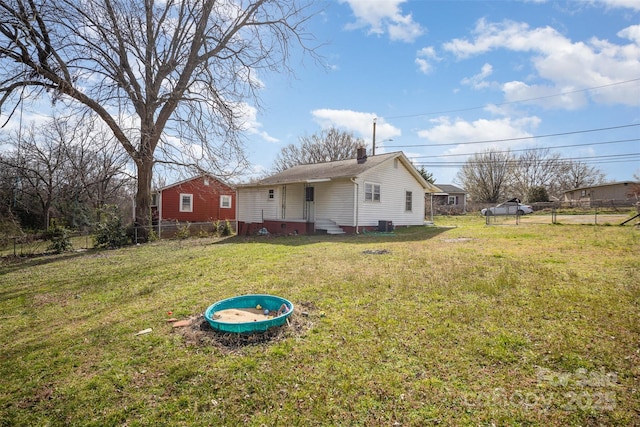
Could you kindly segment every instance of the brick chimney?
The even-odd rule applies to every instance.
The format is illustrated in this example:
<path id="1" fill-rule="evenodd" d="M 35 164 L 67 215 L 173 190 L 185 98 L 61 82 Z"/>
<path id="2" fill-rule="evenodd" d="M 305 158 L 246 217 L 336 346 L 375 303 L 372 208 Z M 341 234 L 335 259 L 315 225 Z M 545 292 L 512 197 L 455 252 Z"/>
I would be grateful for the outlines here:
<path id="1" fill-rule="evenodd" d="M 360 164 L 366 162 L 367 157 L 366 152 L 366 148 L 364 147 L 358 147 L 357 150 L 357 163 Z"/>

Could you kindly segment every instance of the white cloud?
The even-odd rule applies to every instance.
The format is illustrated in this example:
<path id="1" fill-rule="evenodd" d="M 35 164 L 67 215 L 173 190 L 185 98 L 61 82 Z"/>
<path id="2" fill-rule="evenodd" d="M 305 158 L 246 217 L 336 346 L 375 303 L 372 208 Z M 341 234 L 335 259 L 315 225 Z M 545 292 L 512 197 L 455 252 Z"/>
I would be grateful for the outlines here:
<path id="1" fill-rule="evenodd" d="M 640 25 L 633 25 L 622 30 L 617 33 L 618 37 L 627 39 L 633 41 L 636 45 L 640 46 Z"/>
<path id="2" fill-rule="evenodd" d="M 433 127 L 419 131 L 418 136 L 435 143 L 448 144 L 481 141 L 492 141 L 516 138 L 523 138 L 533 136 L 531 131 L 538 127 L 541 121 L 539 117 L 533 116 L 513 119 L 508 117 L 497 119 L 480 119 L 470 122 L 460 118 L 452 119 L 444 116 L 431 120 Z M 474 144 L 471 149 L 468 145 L 459 145 L 446 152 L 453 154 L 474 151 L 481 151 L 487 148 L 506 148 L 527 142 L 528 140 L 516 141 L 488 142 L 484 144 Z"/>
<path id="3" fill-rule="evenodd" d="M 429 46 L 421 49 L 416 53 L 416 57 L 415 62 L 418 66 L 421 72 L 425 74 L 429 74 L 433 69 L 430 60 L 437 61 L 439 60 L 433 47 Z"/>
<path id="4" fill-rule="evenodd" d="M 242 127 L 244 131 L 250 134 L 257 135 L 261 137 L 264 140 L 271 143 L 276 143 L 280 141 L 277 138 L 273 137 L 262 129 L 262 124 L 257 119 L 257 109 L 249 104 L 243 103 L 239 103 L 234 111 L 240 112 L 243 117 Z"/>
<path id="5" fill-rule="evenodd" d="M 461 82 L 462 84 L 471 86 L 475 89 L 480 89 L 488 87 L 491 84 L 485 80 L 488 77 L 493 74 L 493 68 L 491 64 L 485 63 L 482 67 L 480 73 L 468 78 L 464 78 Z"/>
<path id="6" fill-rule="evenodd" d="M 511 81 L 503 84 L 502 89 L 505 95 L 505 102 L 513 102 L 525 100 L 530 103 L 540 104 L 546 108 L 550 109 L 554 108 L 570 110 L 576 110 L 586 105 L 588 101 L 585 91 L 576 92 L 572 92 L 570 87 L 562 87 L 563 94 L 559 95 L 559 89 L 551 86 L 541 85 L 529 85 L 520 81 Z"/>
<path id="7" fill-rule="evenodd" d="M 627 8 L 636 10 L 640 10 L 640 2 L 637 0 L 600 0 L 595 3 L 601 3 L 611 8 Z"/>
<path id="8" fill-rule="evenodd" d="M 373 136 L 373 122 L 376 118 L 376 141 L 380 142 L 386 139 L 398 137 L 401 135 L 401 130 L 387 122 L 382 118 L 377 118 L 376 114 L 349 110 L 319 109 L 312 111 L 313 118 L 321 127 L 325 128 L 334 127 L 343 129 L 353 132 L 357 137 L 361 137 L 367 141 L 371 141 Z"/>
<path id="9" fill-rule="evenodd" d="M 397 40 L 407 42 L 411 42 L 424 33 L 424 29 L 418 23 L 414 21 L 411 14 L 403 14 L 399 6 L 407 0 L 340 0 L 341 3 L 347 3 L 351 8 L 356 18 L 356 22 L 348 25 L 347 29 L 369 28 L 369 34 L 373 34 L 380 35 L 388 33 L 391 40 Z"/>
<path id="10" fill-rule="evenodd" d="M 618 37 L 632 42 L 627 44 L 616 44 L 609 41 L 593 38 L 587 41 L 574 42 L 550 27 L 531 29 L 527 24 L 510 21 L 490 23 L 483 19 L 477 22 L 472 39 L 455 39 L 443 45 L 444 49 L 455 55 L 459 60 L 501 49 L 532 54 L 531 63 L 542 83 L 532 84 L 516 81 L 505 83 L 502 87 L 507 101 L 538 98 L 537 102 L 549 108 L 577 108 L 587 103 L 586 94 L 566 96 L 555 99 L 548 95 L 588 89 L 636 79 L 640 68 L 640 25 L 629 26 L 617 33 Z M 629 85 L 620 85 L 589 92 L 589 98 L 596 102 L 610 104 L 640 105 L 640 97 L 637 92 L 629 89 Z"/>

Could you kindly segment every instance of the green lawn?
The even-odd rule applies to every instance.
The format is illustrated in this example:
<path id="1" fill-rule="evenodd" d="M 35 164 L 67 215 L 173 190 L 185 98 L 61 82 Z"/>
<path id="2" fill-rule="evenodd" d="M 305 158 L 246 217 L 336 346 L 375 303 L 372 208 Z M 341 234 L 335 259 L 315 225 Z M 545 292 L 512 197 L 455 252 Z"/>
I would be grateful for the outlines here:
<path id="1" fill-rule="evenodd" d="M 18 260 L 6 257 L 0 268 L 0 379 L 0 425 L 190 426 L 195 425 L 257 426 L 310 425 L 492 426 L 640 425 L 640 231 L 634 227 L 526 224 L 487 227 L 482 218 L 475 216 L 436 219 L 437 227 L 417 227 L 397 231 L 394 235 L 264 237 L 167 241 L 109 251 L 90 251 Z M 166 321 L 169 312 L 176 318 L 196 317 L 218 299 L 246 293 L 269 293 L 287 298 L 297 306 L 290 325 L 266 342 L 240 346 L 193 328 L 173 329 Z M 154 332 L 136 337 L 136 332 L 148 328 Z"/>

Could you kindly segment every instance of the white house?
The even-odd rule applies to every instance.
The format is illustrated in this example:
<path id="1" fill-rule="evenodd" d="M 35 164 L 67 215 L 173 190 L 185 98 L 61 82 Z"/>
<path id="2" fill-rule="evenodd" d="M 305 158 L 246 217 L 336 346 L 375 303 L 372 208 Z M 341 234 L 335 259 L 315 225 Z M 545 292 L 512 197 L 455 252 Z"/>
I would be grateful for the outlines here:
<path id="1" fill-rule="evenodd" d="M 367 157 L 364 148 L 358 150 L 358 158 L 346 160 L 296 166 L 253 183 L 237 185 L 236 204 L 239 235 L 250 234 L 264 228 L 274 234 L 307 234 L 322 232 L 333 234 L 344 233 L 356 233 L 366 230 L 388 229 L 399 226 L 423 225 L 425 217 L 425 192 L 437 192 L 437 188 L 426 182 L 402 152 L 395 152 Z"/>

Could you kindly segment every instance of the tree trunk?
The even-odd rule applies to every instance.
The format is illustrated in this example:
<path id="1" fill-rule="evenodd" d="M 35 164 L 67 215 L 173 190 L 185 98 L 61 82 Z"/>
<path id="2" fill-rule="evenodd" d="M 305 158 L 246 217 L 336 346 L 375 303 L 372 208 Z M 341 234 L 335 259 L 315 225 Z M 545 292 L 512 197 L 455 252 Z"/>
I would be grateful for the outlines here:
<path id="1" fill-rule="evenodd" d="M 151 213 L 150 206 L 151 195 L 150 194 L 152 179 L 153 158 L 149 159 L 142 159 L 136 163 L 137 169 L 137 191 L 135 199 L 135 216 L 134 225 L 137 231 L 136 235 L 138 244 L 148 240 Z"/>

